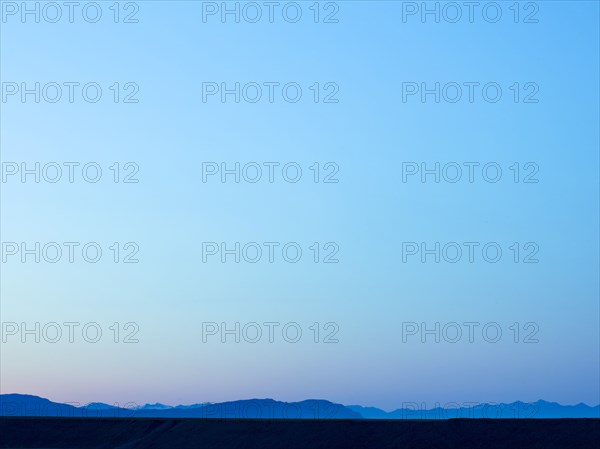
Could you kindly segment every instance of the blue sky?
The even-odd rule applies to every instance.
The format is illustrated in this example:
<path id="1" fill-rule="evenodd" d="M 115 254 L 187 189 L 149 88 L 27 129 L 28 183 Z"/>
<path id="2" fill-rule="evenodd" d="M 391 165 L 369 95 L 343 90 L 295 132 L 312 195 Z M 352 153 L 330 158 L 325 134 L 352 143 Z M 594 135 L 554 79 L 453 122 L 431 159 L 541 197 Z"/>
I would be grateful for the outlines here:
<path id="1" fill-rule="evenodd" d="M 97 242 L 104 249 L 101 262 L 21 263 L 18 254 L 2 263 L 1 322 L 98 322 L 105 332 L 101 342 L 20 343 L 13 335 L 2 345 L 0 391 L 31 393 L 63 401 L 192 403 L 258 397 L 292 400 L 312 398 L 393 408 L 410 401 L 427 403 L 535 400 L 599 403 L 598 135 L 599 15 L 598 2 L 538 2 L 537 23 L 522 23 L 533 10 L 522 1 L 517 24 L 510 2 L 501 2 L 502 18 L 491 24 L 476 11 L 473 23 L 401 17 L 410 2 L 338 2 L 337 23 L 320 23 L 335 7 L 320 4 L 319 23 L 314 23 L 313 2 L 299 2 L 303 19 L 291 24 L 276 13 L 272 24 L 202 18 L 203 2 L 138 2 L 137 23 L 114 23 L 110 2 L 102 2 L 102 20 L 90 24 L 75 13 L 74 22 L 21 21 L 18 14 L 1 23 L 1 78 L 3 83 L 99 83 L 104 94 L 98 103 L 87 103 L 78 90 L 74 102 L 22 101 L 17 93 L 1 102 L 1 160 L 5 163 L 97 163 L 104 171 L 99 182 L 22 182 L 14 175 L 1 184 L 1 242 Z M 218 337 L 202 341 L 202 322 L 298 322 L 304 333 L 300 342 L 221 343 Z M 219 255 L 202 262 L 202 242 L 296 243 L 304 250 L 301 261 L 220 262 Z M 477 253 L 474 261 L 420 263 L 419 254 L 402 261 L 402 242 L 480 243 L 496 242 L 504 251 L 500 262 L 488 263 Z M 299 183 L 287 183 L 276 169 L 276 182 L 201 181 L 205 163 L 297 163 L 304 171 Z M 504 333 L 499 343 L 489 343 L 478 334 L 474 342 L 421 342 L 419 336 L 401 340 L 404 323 L 498 323 Z M 237 83 L 298 83 L 304 91 L 300 102 L 288 103 L 277 89 L 274 102 L 220 101 L 218 94 L 202 102 L 203 83 L 226 83 L 230 89 Z M 421 101 L 419 94 L 402 101 L 403 82 L 432 87 L 437 83 L 498 83 L 503 93 L 498 103 L 487 102 L 478 87 L 473 102 Z M 407 161 L 421 165 L 478 163 L 475 181 L 441 182 L 413 177 L 402 183 L 402 167 Z M 136 322 L 139 328 L 137 344 L 113 343 L 110 325 Z M 313 343 L 311 324 L 336 322 L 338 344 Z M 112 243 L 136 243 L 138 264 L 113 263 Z M 137 183 L 112 183 L 114 162 L 138 164 Z M 338 164 L 337 183 L 313 183 L 311 165 Z M 318 242 L 322 258 L 329 242 L 336 244 L 338 263 L 313 263 L 313 242 Z M 502 178 L 494 184 L 481 178 L 481 167 L 490 162 L 502 167 Z M 524 323 L 536 323 L 538 343 L 522 343 Z M 121 103 L 127 82 L 138 85 L 137 103 Z M 522 183 L 527 162 L 538 166 L 537 183 Z M 338 103 L 323 103 L 327 83 L 336 83 Z M 523 263 L 527 243 L 535 243 L 537 263 Z M 516 321 L 522 329 L 516 344 L 510 326 Z M 536 85 L 535 103 L 522 102 Z M 119 81 L 119 103 L 113 102 L 114 83 Z M 515 162 L 520 168 L 520 183 L 513 180 Z M 314 103 L 314 83 L 319 83 L 319 103 Z M 513 261 L 515 241 L 520 249 L 518 264 Z M 514 83 L 518 83 L 519 101 L 514 101 Z"/>

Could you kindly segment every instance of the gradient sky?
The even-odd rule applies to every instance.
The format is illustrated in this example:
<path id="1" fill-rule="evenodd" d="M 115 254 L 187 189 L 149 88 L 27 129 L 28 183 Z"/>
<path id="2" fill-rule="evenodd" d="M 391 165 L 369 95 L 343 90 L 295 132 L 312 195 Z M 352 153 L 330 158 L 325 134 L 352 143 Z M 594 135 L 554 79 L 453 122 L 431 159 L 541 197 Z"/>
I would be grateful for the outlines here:
<path id="1" fill-rule="evenodd" d="M 101 22 L 37 23 L 10 17 L 1 25 L 1 82 L 97 82 L 105 88 L 101 102 L 22 103 L 14 96 L 1 103 L 1 162 L 98 162 L 105 170 L 101 182 L 21 183 L 13 177 L 1 184 L 1 238 L 3 242 L 100 242 L 105 249 L 114 242 L 137 242 L 139 264 L 113 264 L 107 251 L 100 263 L 21 263 L 14 257 L 1 265 L 1 322 L 99 322 L 105 331 L 113 322 L 139 324 L 138 344 L 114 344 L 106 333 L 99 343 L 20 343 L 14 336 L 1 345 L 0 391 L 35 394 L 59 401 L 191 403 L 261 397 L 290 401 L 313 398 L 392 409 L 405 402 L 446 403 L 550 400 L 565 403 L 599 403 L 599 90 L 599 5 L 592 1 L 538 1 L 537 23 L 514 23 L 510 2 L 501 2 L 504 14 L 498 23 L 488 23 L 477 13 L 473 23 L 402 19 L 403 2 L 339 1 L 338 23 L 313 23 L 311 2 L 301 2 L 304 18 L 292 25 L 276 15 L 273 23 L 202 21 L 202 1 L 139 1 L 138 24 L 113 23 L 106 1 Z M 201 322 L 253 322 L 299 322 L 305 332 L 300 343 L 222 343 L 215 338 L 202 342 Z M 202 102 L 202 82 L 267 82 L 299 82 L 305 90 L 299 103 Z M 298 162 L 305 171 L 299 183 L 202 182 L 202 162 Z M 203 242 L 299 242 L 305 251 L 301 262 L 220 263 L 216 257 L 203 264 L 201 246 Z M 402 242 L 498 242 L 505 251 L 501 262 L 420 263 L 417 256 L 402 262 Z M 448 183 L 402 181 L 402 163 L 497 162 L 504 170 L 500 182 Z M 477 336 L 475 343 L 402 341 L 402 322 L 473 322 L 498 322 L 505 333 L 494 345 Z M 402 101 L 402 83 L 497 82 L 503 87 L 503 99 L 491 105 L 477 96 L 473 103 Z M 314 242 L 337 242 L 338 264 L 312 263 L 308 247 Z M 137 104 L 114 104 L 108 87 L 116 81 L 138 83 Z M 308 328 L 313 323 L 337 322 L 339 344 L 314 344 Z M 308 167 L 315 162 L 339 164 L 338 184 L 312 183 Z M 513 263 L 508 247 L 514 242 L 536 242 L 539 264 Z M 316 82 L 338 84 L 338 104 L 313 103 L 308 88 Z M 137 162 L 139 184 L 113 184 L 109 165 Z M 537 322 L 537 344 L 513 343 L 509 325 Z M 537 163 L 539 183 L 513 183 L 509 165 Z M 538 84 L 537 103 L 514 103 L 509 85 Z"/>

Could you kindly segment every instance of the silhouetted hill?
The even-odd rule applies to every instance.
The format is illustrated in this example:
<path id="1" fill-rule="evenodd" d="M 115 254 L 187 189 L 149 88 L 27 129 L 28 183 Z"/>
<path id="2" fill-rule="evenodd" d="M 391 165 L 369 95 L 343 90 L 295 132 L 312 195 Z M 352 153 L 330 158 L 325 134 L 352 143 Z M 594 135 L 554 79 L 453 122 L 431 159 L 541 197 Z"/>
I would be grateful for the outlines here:
<path id="1" fill-rule="evenodd" d="M 0 395 L 0 416 L 26 416 L 39 417 L 43 416 L 70 417 L 82 416 L 81 412 L 78 408 L 71 405 L 53 402 L 41 397 L 29 395 L 15 394 Z"/>

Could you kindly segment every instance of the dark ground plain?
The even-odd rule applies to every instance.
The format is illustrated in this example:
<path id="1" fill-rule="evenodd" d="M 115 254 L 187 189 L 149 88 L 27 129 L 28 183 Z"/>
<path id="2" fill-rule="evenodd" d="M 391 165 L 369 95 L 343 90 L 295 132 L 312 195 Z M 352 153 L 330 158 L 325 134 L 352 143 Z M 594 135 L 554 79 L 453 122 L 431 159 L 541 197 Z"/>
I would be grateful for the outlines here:
<path id="1" fill-rule="evenodd" d="M 468 419 L 417 421 L 393 420 L 266 420 L 178 419 L 51 418 L 5 417 L 0 419 L 0 449 L 30 448 L 43 449 L 132 449 L 137 448 L 174 449 L 242 448 L 257 449 L 329 449 L 346 448 L 350 449 L 371 448 L 442 449 L 447 448 L 526 449 L 598 449 L 600 445 L 600 419 Z"/>

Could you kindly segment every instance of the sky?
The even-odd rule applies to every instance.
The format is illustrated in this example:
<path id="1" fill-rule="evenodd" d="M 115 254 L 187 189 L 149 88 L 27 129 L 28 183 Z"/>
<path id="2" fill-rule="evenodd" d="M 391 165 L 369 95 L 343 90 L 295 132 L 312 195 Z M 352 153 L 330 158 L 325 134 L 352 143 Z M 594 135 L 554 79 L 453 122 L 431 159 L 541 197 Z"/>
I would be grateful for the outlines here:
<path id="1" fill-rule="evenodd" d="M 61 402 L 151 403 L 183 404 L 267 397 L 287 401 L 317 398 L 394 410 L 407 402 L 435 404 L 548 400 L 567 404 L 600 402 L 599 215 L 599 4 L 590 1 L 482 2 L 472 11 L 462 2 L 427 2 L 430 13 L 423 15 L 422 2 L 376 1 L 280 2 L 272 8 L 263 2 L 238 2 L 239 14 L 223 14 L 221 1 L 80 2 L 72 12 L 62 3 L 37 2 L 40 13 L 21 14 L 21 2 L 3 2 L 0 37 L 1 118 L 1 313 L 0 393 L 30 393 Z"/>

